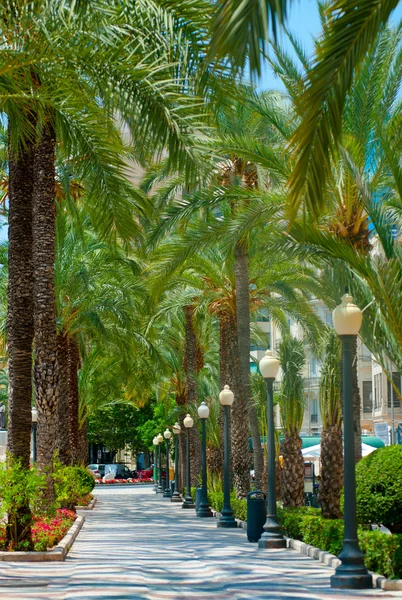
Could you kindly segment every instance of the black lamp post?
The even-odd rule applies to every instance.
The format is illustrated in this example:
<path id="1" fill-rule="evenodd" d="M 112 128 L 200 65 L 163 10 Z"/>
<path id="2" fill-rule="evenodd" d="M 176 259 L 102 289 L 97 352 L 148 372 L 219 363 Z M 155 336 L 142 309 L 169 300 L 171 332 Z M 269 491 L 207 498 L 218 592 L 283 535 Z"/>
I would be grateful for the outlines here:
<path id="1" fill-rule="evenodd" d="M 225 414 L 224 427 L 224 504 L 221 515 L 217 523 L 217 527 L 233 528 L 237 528 L 237 523 L 234 517 L 230 502 L 230 448 L 229 429 L 230 409 L 234 399 L 234 394 L 226 384 L 220 394 L 220 402 L 224 407 Z"/>
<path id="2" fill-rule="evenodd" d="M 37 407 L 33 407 L 31 412 L 32 414 L 32 448 L 33 462 L 36 463 L 37 459 L 37 430 L 38 412 L 36 408 Z"/>
<path id="3" fill-rule="evenodd" d="M 178 489 L 179 485 L 179 436 L 181 432 L 181 429 L 177 421 L 172 428 L 175 436 L 175 480 L 174 491 L 170 502 L 182 502 L 182 499 Z"/>
<path id="4" fill-rule="evenodd" d="M 169 441 L 171 437 L 171 433 L 169 429 L 167 428 L 164 433 L 164 437 L 166 441 L 166 485 L 165 490 L 163 496 L 165 498 L 171 498 L 171 494 L 169 476 Z"/>
<path id="5" fill-rule="evenodd" d="M 157 490 L 157 493 L 162 493 L 164 492 L 162 484 L 162 460 L 161 449 L 161 445 L 163 442 L 163 437 L 161 433 L 160 432 L 156 438 L 158 442 L 159 450 L 158 455 L 159 453 L 159 478 Z"/>
<path id="6" fill-rule="evenodd" d="M 190 430 L 193 425 L 193 420 L 188 413 L 183 422 L 186 429 L 186 433 L 187 437 L 186 442 L 186 493 L 182 505 L 182 509 L 195 508 L 195 504 L 193 502 L 191 494 L 190 469 Z"/>
<path id="7" fill-rule="evenodd" d="M 158 467 L 157 462 L 158 458 L 157 454 L 158 442 L 157 437 L 156 435 L 153 439 L 154 451 L 154 484 L 153 491 L 157 492 L 158 486 Z"/>
<path id="8" fill-rule="evenodd" d="M 264 525 L 264 532 L 259 541 L 259 548 L 286 548 L 286 541 L 283 536 L 280 526 L 277 519 L 276 500 L 276 472 L 275 449 L 275 431 L 273 401 L 273 384 L 277 376 L 279 369 L 279 360 L 274 358 L 271 350 L 267 350 L 264 357 L 259 364 L 260 372 L 267 385 L 267 400 L 268 448 L 268 491 L 267 495 L 268 499 L 268 509 L 266 521 Z"/>
<path id="9" fill-rule="evenodd" d="M 202 428 L 202 485 L 201 500 L 197 514 L 198 517 L 212 517 L 213 514 L 209 506 L 208 500 L 207 485 L 207 475 L 206 452 L 206 421 L 209 416 L 209 408 L 205 402 L 202 402 L 198 409 L 198 415 L 201 420 Z"/>
<path id="10" fill-rule="evenodd" d="M 372 578 L 364 564 L 363 554 L 360 550 L 357 535 L 356 502 L 356 484 L 354 446 L 354 427 L 352 377 L 353 346 L 362 322 L 362 312 L 353 302 L 353 297 L 346 293 L 342 298 L 342 303 L 333 312 L 333 321 L 334 327 L 342 342 L 343 380 L 343 403 L 344 443 L 344 537 L 342 549 L 338 557 L 342 561 L 331 578 L 331 587 L 347 589 L 371 589 L 373 584 Z"/>

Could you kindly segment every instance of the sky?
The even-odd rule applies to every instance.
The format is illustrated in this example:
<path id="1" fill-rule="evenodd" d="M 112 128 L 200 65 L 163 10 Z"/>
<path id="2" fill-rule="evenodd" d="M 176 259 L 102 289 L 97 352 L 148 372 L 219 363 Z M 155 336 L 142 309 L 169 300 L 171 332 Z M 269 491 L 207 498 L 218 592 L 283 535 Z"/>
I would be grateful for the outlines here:
<path id="1" fill-rule="evenodd" d="M 297 0 L 291 4 L 287 26 L 288 28 L 303 46 L 309 55 L 313 53 L 313 37 L 319 35 L 321 29 L 317 3 L 316 0 Z M 273 89 L 284 90 L 283 84 L 266 67 L 258 84 L 259 89 Z M 401 1 L 391 17 L 391 21 L 398 22 L 402 19 L 402 3 Z M 7 226 L 3 226 L 0 230 L 0 241 L 7 239 Z M 289 48 L 289 45 L 284 34 L 279 34 L 279 41 L 282 42 L 285 48 Z"/>

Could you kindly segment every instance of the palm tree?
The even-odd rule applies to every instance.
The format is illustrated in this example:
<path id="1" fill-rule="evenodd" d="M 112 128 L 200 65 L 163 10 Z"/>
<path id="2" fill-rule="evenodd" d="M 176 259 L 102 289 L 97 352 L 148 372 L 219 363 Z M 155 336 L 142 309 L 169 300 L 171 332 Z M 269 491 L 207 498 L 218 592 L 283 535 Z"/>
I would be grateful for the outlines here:
<path id="1" fill-rule="evenodd" d="M 341 419 L 340 374 L 340 340 L 332 328 L 327 331 L 325 347 L 325 356 L 322 364 L 319 388 L 319 400 L 320 410 L 323 426 L 321 434 L 321 478 L 319 492 L 319 500 L 324 518 L 341 518 L 340 501 L 340 496 L 343 484 L 343 453 Z"/>
<path id="2" fill-rule="evenodd" d="M 282 499 L 285 507 L 299 507 L 304 505 L 304 460 L 301 452 L 302 442 L 299 436 L 304 414 L 304 395 L 302 371 L 305 361 L 305 354 L 303 342 L 291 337 L 285 337 L 280 344 L 279 357 L 283 374 L 279 400 L 283 439 Z"/>

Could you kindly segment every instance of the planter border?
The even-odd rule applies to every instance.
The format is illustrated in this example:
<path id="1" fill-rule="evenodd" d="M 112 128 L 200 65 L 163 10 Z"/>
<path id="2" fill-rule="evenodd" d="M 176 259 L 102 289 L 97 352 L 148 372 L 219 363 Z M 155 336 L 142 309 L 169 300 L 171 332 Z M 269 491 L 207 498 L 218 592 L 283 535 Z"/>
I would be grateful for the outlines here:
<path id="1" fill-rule="evenodd" d="M 341 561 L 334 555 L 330 553 L 300 541 L 284 536 L 287 547 L 296 551 L 303 555 L 308 556 L 334 569 L 341 564 Z M 388 591 L 402 591 L 402 579 L 389 579 L 384 576 L 369 571 L 373 578 L 373 587 Z M 236 519 L 239 528 L 247 530 L 247 521 Z M 213 514 L 215 517 L 219 517 L 220 513 L 213 510 Z"/>
<path id="2" fill-rule="evenodd" d="M 85 521 L 85 517 L 80 514 L 62 539 L 55 547 L 48 551 L 44 552 L 30 552 L 22 551 L 10 552 L 0 551 L 0 561 L 7 562 L 37 562 L 64 561 L 70 549 Z"/>
<path id="3" fill-rule="evenodd" d="M 88 505 L 84 506 L 85 505 L 78 505 L 76 506 L 76 510 L 93 510 L 97 501 L 97 497 L 95 495 Z"/>

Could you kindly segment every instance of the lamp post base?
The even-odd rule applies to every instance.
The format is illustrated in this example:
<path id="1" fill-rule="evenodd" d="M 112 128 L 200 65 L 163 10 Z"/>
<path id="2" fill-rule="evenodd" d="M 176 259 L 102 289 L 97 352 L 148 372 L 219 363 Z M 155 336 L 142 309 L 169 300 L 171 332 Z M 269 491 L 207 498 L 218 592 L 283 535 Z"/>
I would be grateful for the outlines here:
<path id="1" fill-rule="evenodd" d="M 234 517 L 233 512 L 230 507 L 229 509 L 224 507 L 222 511 L 221 515 L 217 523 L 217 527 L 226 528 L 237 528 L 237 522 Z"/>
<path id="2" fill-rule="evenodd" d="M 181 496 L 179 492 L 175 490 L 171 498 L 171 502 L 178 503 L 183 501 Z"/>
<path id="3" fill-rule="evenodd" d="M 163 494 L 163 497 L 166 498 L 171 498 L 171 493 L 170 489 L 166 488 Z"/>
<path id="4" fill-rule="evenodd" d="M 331 588 L 340 589 L 371 589 L 373 586 L 373 580 L 371 575 L 364 564 L 363 555 L 359 549 L 357 541 L 353 540 L 345 540 L 343 549 L 338 557 L 342 562 L 335 570 L 335 574 L 331 576 Z"/>
<path id="5" fill-rule="evenodd" d="M 195 508 L 195 504 L 194 504 L 191 496 L 185 496 L 185 497 L 182 504 L 182 508 L 185 509 L 191 509 Z"/>
<path id="6" fill-rule="evenodd" d="M 163 487 L 160 485 L 158 485 L 156 492 L 157 494 L 162 493 L 164 492 Z"/>
<path id="7" fill-rule="evenodd" d="M 286 548 L 286 541 L 283 536 L 280 526 L 276 519 L 275 515 L 268 515 L 266 521 L 264 525 L 264 532 L 258 542 L 258 548 Z"/>
<path id="8" fill-rule="evenodd" d="M 208 504 L 205 504 L 201 503 L 198 510 L 196 514 L 198 518 L 199 517 L 203 518 L 206 517 L 213 517 L 213 514 L 211 509 Z"/>

